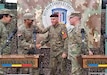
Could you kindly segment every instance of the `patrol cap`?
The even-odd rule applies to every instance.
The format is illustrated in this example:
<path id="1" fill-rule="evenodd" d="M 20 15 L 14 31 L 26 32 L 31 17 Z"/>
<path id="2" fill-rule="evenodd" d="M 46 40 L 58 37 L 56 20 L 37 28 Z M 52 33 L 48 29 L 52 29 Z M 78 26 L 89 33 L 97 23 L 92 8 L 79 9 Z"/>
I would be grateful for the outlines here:
<path id="1" fill-rule="evenodd" d="M 26 20 L 27 19 L 34 20 L 34 15 L 31 13 L 26 13 L 23 15 L 23 19 Z"/>
<path id="2" fill-rule="evenodd" d="M 14 13 L 13 15 L 10 9 L 1 9 L 0 12 L 0 14 L 9 14 L 10 16 L 14 16 Z"/>
<path id="3" fill-rule="evenodd" d="M 59 14 L 55 13 L 51 15 L 49 16 L 51 17 L 58 17 L 58 15 Z"/>
<path id="4" fill-rule="evenodd" d="M 76 16 L 79 16 L 77 17 L 81 18 L 81 14 L 79 13 L 71 13 L 70 18 L 72 18 Z"/>

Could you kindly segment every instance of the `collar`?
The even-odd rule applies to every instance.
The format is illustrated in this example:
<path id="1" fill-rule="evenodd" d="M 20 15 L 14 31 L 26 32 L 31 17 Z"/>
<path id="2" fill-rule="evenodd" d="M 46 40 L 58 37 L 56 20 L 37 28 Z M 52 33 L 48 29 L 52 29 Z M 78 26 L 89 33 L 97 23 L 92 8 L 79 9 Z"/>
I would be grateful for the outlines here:
<path id="1" fill-rule="evenodd" d="M 59 26 L 59 23 L 55 25 L 52 27 L 57 28 Z"/>

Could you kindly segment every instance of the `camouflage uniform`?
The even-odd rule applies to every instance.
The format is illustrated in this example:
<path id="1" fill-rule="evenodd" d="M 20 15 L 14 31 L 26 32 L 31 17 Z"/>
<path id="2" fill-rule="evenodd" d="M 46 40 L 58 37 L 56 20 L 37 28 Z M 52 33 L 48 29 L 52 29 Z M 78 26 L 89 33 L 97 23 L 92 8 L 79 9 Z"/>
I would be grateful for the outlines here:
<path id="1" fill-rule="evenodd" d="M 8 24 L 10 23 L 7 23 L 2 20 L 4 18 L 1 18 L 0 23 L 0 54 L 1 52 L 2 47 L 3 48 L 6 43 L 6 41 L 9 35 L 9 31 Z M 1 10 L 0 11 L 0 15 L 6 14 L 8 14 L 10 17 L 14 15 L 12 13 L 11 15 L 11 10 L 7 9 L 3 9 Z M 3 55 L 10 54 L 11 54 L 11 52 L 10 45 L 6 46 L 3 50 Z M 0 68 L 0 75 L 3 75 L 5 73 L 3 72 L 4 70 Z M 6 16 L 7 15 L 5 15 L 5 16 Z"/>
<path id="2" fill-rule="evenodd" d="M 1 50 L 4 45 L 5 45 L 7 37 L 8 37 L 8 31 L 6 27 L 6 24 L 4 23 L 0 20 L 0 52 L 1 54 Z M 3 50 L 3 54 L 10 54 L 10 47 L 8 46 L 4 49 Z M 0 75 L 3 75 L 3 69 L 0 69 Z"/>
<path id="3" fill-rule="evenodd" d="M 18 30 L 18 33 L 22 34 L 20 37 L 19 44 L 19 48 L 18 53 L 21 54 L 27 54 L 29 50 L 34 50 L 34 49 L 33 36 L 32 38 L 33 34 L 34 27 L 33 26 L 30 28 L 26 28 L 25 25 L 21 25 Z M 33 69 L 33 75 L 39 75 L 39 73 L 37 69 Z M 28 69 L 23 69 L 24 71 L 28 71 Z"/>
<path id="4" fill-rule="evenodd" d="M 30 50 L 34 50 L 35 45 L 34 44 L 33 33 L 34 27 L 36 31 L 36 33 L 45 33 L 45 30 L 41 31 L 43 30 L 41 30 L 36 26 L 31 26 L 31 28 L 26 28 L 26 26 L 24 24 L 22 25 L 18 28 L 18 34 L 21 34 L 21 36 L 19 36 L 19 40 L 20 38 L 19 43 L 19 52 L 18 50 L 19 54 L 28 54 L 26 53 Z M 21 50 L 21 51 L 20 52 L 20 50 Z"/>
<path id="5" fill-rule="evenodd" d="M 8 26 L 9 28 L 8 24 L 10 23 L 3 22 L 1 19 L 0 22 L 0 54 L 1 52 L 1 48 L 4 46 L 9 35 L 9 29 Z M 3 9 L 0 11 L 0 15 L 7 14 L 11 16 L 13 16 L 13 14 L 11 14 L 11 10 L 7 9 Z M 5 50 L 4 48 L 3 50 L 3 54 L 10 54 L 10 50 L 9 46 L 6 46 Z"/>
<path id="6" fill-rule="evenodd" d="M 42 46 L 48 42 L 50 43 L 50 66 L 51 70 L 50 75 L 56 75 L 57 67 L 59 67 L 61 71 L 61 75 L 66 75 L 66 71 L 65 73 L 66 69 L 65 71 L 66 67 L 66 60 L 65 62 L 66 58 L 65 59 L 61 57 L 62 53 L 65 52 L 67 53 L 68 47 L 67 36 L 68 38 L 67 33 L 67 31 L 65 25 L 63 24 L 59 24 L 61 23 L 57 24 L 56 26 L 51 26 L 47 28 L 47 30 L 49 33 L 45 40 L 41 42 Z"/>
<path id="7" fill-rule="evenodd" d="M 7 38 L 9 34 L 9 30 L 7 29 L 7 25 L 0 20 L 0 47 L 1 45 L 0 49 L 0 51 L 5 44 L 7 39 Z M 9 47 L 8 45 L 4 50 L 3 48 L 3 54 L 10 54 Z"/>
<path id="8" fill-rule="evenodd" d="M 80 74 L 76 72 L 79 72 L 80 68 L 80 65 L 79 65 L 76 57 L 79 55 L 80 55 L 81 51 L 80 46 L 81 38 L 80 34 L 81 36 L 80 31 L 81 30 L 77 30 L 76 32 L 76 28 L 72 28 L 74 29 L 70 32 L 72 33 L 69 33 L 69 43 L 68 56 L 68 60 L 69 58 L 72 62 L 72 71 L 71 69 L 72 74 L 70 75 L 80 75 Z"/>
<path id="9" fill-rule="evenodd" d="M 33 53 L 34 55 L 33 51 L 34 53 L 35 51 L 34 52 L 35 48 L 36 45 L 34 43 L 34 39 L 33 34 L 34 36 L 33 32 L 35 28 L 36 33 L 43 33 L 48 32 L 44 29 L 45 30 L 40 30 L 39 27 L 35 26 L 32 25 L 30 28 L 27 28 L 25 24 L 23 24 L 18 28 L 19 42 L 19 48 L 18 53 L 21 54 L 28 54 L 29 51 Z M 28 13 L 26 13 L 24 16 L 25 21 L 27 19 L 33 20 L 33 17 L 31 13 L 26 14 Z M 39 73 L 38 69 L 35 69 L 34 67 L 33 71 L 33 75 L 39 75 Z M 27 70 L 28 72 L 28 69 L 26 69 L 23 71 Z"/>
<path id="10" fill-rule="evenodd" d="M 76 28 L 75 26 L 69 34 L 69 44 L 68 48 L 69 46 L 68 53 L 68 60 L 69 58 L 72 62 L 72 71 L 71 69 L 72 74 L 70 75 L 83 75 L 82 70 L 82 69 L 79 63 L 78 58 L 80 55 L 81 54 L 86 54 L 88 51 L 87 47 L 88 49 L 87 42 L 87 37 L 86 36 L 88 35 L 85 34 L 85 38 L 86 39 L 82 40 L 81 32 L 81 28 L 80 25 L 76 25 Z M 82 42 L 83 41 L 85 42 Z"/>

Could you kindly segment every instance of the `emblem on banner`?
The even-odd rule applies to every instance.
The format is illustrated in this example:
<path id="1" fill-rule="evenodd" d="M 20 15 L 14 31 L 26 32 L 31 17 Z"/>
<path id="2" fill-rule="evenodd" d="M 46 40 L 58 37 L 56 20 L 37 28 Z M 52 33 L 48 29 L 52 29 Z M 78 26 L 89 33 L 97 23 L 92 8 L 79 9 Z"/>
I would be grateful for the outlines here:
<path id="1" fill-rule="evenodd" d="M 63 8 L 54 8 L 56 9 L 52 9 L 52 14 L 55 13 L 57 13 L 59 16 L 59 22 L 66 24 L 67 20 L 67 10 Z"/>
<path id="2" fill-rule="evenodd" d="M 74 10 L 72 6 L 72 5 L 67 2 L 63 1 L 57 1 L 53 2 L 46 6 L 43 12 L 42 17 L 42 21 L 45 28 L 49 26 L 50 24 L 51 26 L 50 16 L 51 14 L 56 13 L 59 15 L 59 22 L 66 24 L 67 24 L 68 20 L 68 16 L 73 12 L 74 12 Z"/>

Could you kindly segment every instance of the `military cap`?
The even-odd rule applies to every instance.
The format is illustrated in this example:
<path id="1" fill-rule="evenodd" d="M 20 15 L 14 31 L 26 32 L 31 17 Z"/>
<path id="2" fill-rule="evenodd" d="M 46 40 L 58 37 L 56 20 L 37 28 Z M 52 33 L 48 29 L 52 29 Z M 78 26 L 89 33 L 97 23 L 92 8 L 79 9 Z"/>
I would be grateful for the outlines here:
<path id="1" fill-rule="evenodd" d="M 23 15 L 23 19 L 27 19 L 34 20 L 34 15 L 31 13 L 26 13 Z"/>
<path id="2" fill-rule="evenodd" d="M 77 16 L 80 18 L 81 18 L 81 14 L 79 13 L 71 13 L 70 18 Z"/>
<path id="3" fill-rule="evenodd" d="M 0 12 L 0 14 L 9 14 L 10 16 L 14 16 L 14 14 L 12 14 L 10 9 L 1 9 Z"/>
<path id="4" fill-rule="evenodd" d="M 55 13 L 51 15 L 49 16 L 51 17 L 58 17 L 58 15 L 59 14 Z"/>

